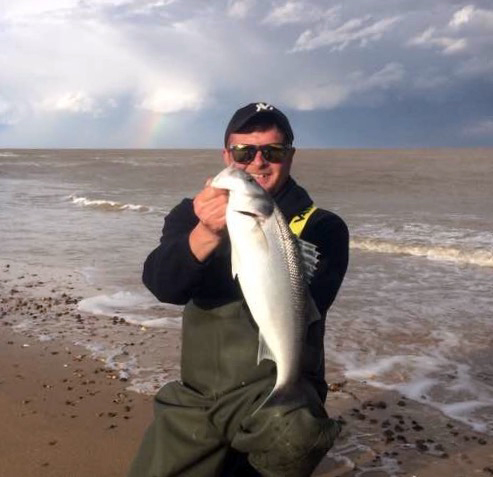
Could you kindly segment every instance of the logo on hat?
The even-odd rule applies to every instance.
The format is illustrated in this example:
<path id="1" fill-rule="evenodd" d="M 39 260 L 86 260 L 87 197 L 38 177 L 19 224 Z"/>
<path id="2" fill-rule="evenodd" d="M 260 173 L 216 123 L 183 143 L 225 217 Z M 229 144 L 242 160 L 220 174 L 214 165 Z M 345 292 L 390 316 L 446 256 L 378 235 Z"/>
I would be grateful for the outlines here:
<path id="1" fill-rule="evenodd" d="M 265 111 L 271 111 L 275 108 L 269 104 L 260 102 L 261 103 L 256 103 L 256 112 Z"/>

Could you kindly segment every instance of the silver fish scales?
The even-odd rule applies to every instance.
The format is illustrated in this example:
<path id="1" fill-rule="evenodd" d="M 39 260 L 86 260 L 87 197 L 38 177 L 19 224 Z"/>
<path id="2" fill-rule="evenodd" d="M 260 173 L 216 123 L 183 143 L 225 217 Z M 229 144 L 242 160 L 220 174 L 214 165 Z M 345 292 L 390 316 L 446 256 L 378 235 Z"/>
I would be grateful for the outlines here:
<path id="1" fill-rule="evenodd" d="M 319 317 L 308 290 L 307 282 L 313 273 L 317 260 L 314 246 L 299 241 L 291 231 L 282 213 L 270 197 L 252 177 L 245 172 L 230 166 L 217 175 L 210 184 L 214 187 L 230 190 L 226 216 L 227 227 L 231 242 L 233 276 L 237 276 L 245 299 L 252 315 L 259 328 L 259 342 L 258 363 L 263 359 L 272 359 L 276 364 L 277 373 L 275 386 L 264 404 L 278 402 L 288 395 L 300 377 L 304 338 L 308 324 Z"/>

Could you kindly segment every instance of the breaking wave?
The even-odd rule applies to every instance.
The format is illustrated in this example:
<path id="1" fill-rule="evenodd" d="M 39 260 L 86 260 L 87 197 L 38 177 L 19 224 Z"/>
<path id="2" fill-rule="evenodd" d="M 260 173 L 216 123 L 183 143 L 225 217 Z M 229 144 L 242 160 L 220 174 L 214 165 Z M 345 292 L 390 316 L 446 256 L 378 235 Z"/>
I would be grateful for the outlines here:
<path id="1" fill-rule="evenodd" d="M 146 205 L 127 203 L 102 199 L 92 199 L 71 194 L 68 199 L 75 205 L 108 211 L 117 212 L 124 211 L 128 211 L 144 213 L 161 212 L 154 208 Z"/>
<path id="2" fill-rule="evenodd" d="M 365 251 L 390 254 L 401 254 L 419 257 L 425 257 L 432 260 L 453 262 L 458 264 L 467 265 L 474 265 L 484 267 L 493 267 L 493 252 L 482 249 L 467 250 L 454 246 L 426 245 L 401 243 L 370 238 L 352 238 L 350 246 L 354 249 Z"/>

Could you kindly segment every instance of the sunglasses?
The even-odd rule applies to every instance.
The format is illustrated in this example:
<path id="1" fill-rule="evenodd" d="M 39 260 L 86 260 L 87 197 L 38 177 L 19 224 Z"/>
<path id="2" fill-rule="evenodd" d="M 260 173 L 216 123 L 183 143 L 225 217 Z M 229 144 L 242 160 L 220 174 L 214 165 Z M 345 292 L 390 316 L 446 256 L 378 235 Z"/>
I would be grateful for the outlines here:
<path id="1" fill-rule="evenodd" d="M 248 164 L 253 161 L 258 151 L 261 151 L 263 158 L 272 163 L 277 163 L 282 162 L 293 148 L 289 145 L 278 143 L 274 143 L 272 144 L 260 145 L 238 144 L 229 146 L 228 149 L 231 153 L 234 161 L 240 164 Z"/>

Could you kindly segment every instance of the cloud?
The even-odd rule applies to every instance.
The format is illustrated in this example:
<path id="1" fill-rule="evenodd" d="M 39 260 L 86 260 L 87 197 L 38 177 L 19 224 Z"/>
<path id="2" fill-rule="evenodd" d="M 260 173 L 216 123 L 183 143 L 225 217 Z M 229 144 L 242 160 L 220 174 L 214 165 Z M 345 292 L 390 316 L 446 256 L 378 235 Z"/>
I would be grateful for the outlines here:
<path id="1" fill-rule="evenodd" d="M 343 85 L 335 83 L 334 84 L 312 85 L 307 88 L 295 88 L 286 95 L 284 101 L 292 108 L 303 111 L 310 111 L 324 109 L 332 109 L 343 103 L 348 97 L 350 93 L 349 89 Z"/>
<path id="2" fill-rule="evenodd" d="M 424 91 L 428 90 L 432 92 L 438 89 L 442 89 L 448 86 L 452 83 L 452 79 L 447 75 L 442 74 L 433 69 L 430 71 L 425 71 L 414 77 L 413 85 L 418 91 L 420 90 Z"/>
<path id="3" fill-rule="evenodd" d="M 0 82 L 0 91 L 9 91 L 9 100 L 11 104 L 21 103 L 26 105 L 21 114 L 27 116 L 33 112 L 85 114 L 99 117 L 114 106 L 119 97 L 135 97 L 135 107 L 162 112 L 196 109 L 202 104 L 201 94 L 207 89 L 203 83 L 200 88 L 189 86 L 195 73 L 190 67 L 187 60 L 177 61 L 175 48 L 159 50 L 162 43 L 179 44 L 179 41 L 189 41 L 193 35 L 184 23 L 169 24 L 158 32 L 136 34 L 127 14 L 137 15 L 155 8 L 165 8 L 174 2 L 169 1 L 123 2 L 114 1 L 94 2 L 89 1 L 54 11 L 41 9 L 38 4 L 26 2 L 20 4 L 19 9 L 11 11 L 3 20 L 6 25 L 3 43 L 0 31 L 0 44 L 15 44 L 16 48 L 7 48 L 0 57 L 0 67 L 3 72 Z M 121 19 L 125 16 L 125 23 L 108 23 L 108 15 Z M 197 55 L 203 45 L 195 40 Z M 150 49 L 147 42 L 152 38 L 156 44 Z M 53 8 L 56 1 L 44 6 Z M 152 55 L 155 48 L 158 55 Z"/>
<path id="4" fill-rule="evenodd" d="M 153 91 L 145 96 L 138 105 L 142 108 L 157 113 L 174 113 L 186 110 L 198 110 L 203 106 L 204 98 L 199 89 L 185 85 L 176 84 L 170 87 L 162 87 Z"/>
<path id="5" fill-rule="evenodd" d="M 484 57 L 481 55 L 477 56 L 474 56 L 464 61 L 457 65 L 455 69 L 455 73 L 457 77 L 462 79 L 475 78 L 484 78 L 487 80 L 493 79 L 493 59 L 488 56 Z"/>
<path id="6" fill-rule="evenodd" d="M 19 122 L 21 115 L 17 108 L 9 103 L 9 102 L 0 97 L 0 125 L 9 126 L 15 125 Z"/>
<path id="7" fill-rule="evenodd" d="M 444 54 L 452 54 L 461 52 L 465 50 L 467 46 L 467 40 L 464 38 L 456 38 L 437 35 L 435 28 L 432 27 L 427 29 L 420 34 L 411 39 L 408 43 L 409 45 L 414 46 L 432 47 L 437 46 L 441 48 Z"/>
<path id="8" fill-rule="evenodd" d="M 381 69 L 372 74 L 368 75 L 359 73 L 357 76 L 358 78 L 355 85 L 355 89 L 362 91 L 377 89 L 387 89 L 401 82 L 405 75 L 405 69 L 402 64 L 395 62 L 387 64 Z"/>
<path id="9" fill-rule="evenodd" d="M 350 19 L 341 25 L 335 28 L 329 27 L 322 27 L 314 31 L 310 29 L 303 32 L 298 38 L 292 50 L 293 52 L 308 51 L 323 47 L 329 47 L 334 51 L 342 51 L 351 44 L 356 43 L 361 47 L 365 47 L 370 43 L 381 39 L 384 34 L 389 31 L 394 24 L 399 20 L 398 16 L 389 17 L 374 21 L 372 17 L 368 16 Z"/>
<path id="10" fill-rule="evenodd" d="M 493 10 L 489 10 L 477 8 L 473 5 L 468 5 L 455 12 L 449 23 L 450 28 L 463 29 L 469 27 L 485 31 L 493 32 Z"/>
<path id="11" fill-rule="evenodd" d="M 397 111 L 404 104 L 421 105 L 416 117 L 417 129 L 432 107 L 435 114 L 437 104 L 446 105 L 459 101 L 477 106 L 477 117 L 493 117 L 491 101 L 493 86 L 493 12 L 490 0 L 477 0 L 473 3 L 444 0 L 384 0 L 332 2 L 321 0 L 217 0 L 186 0 L 19 0 L 8 2 L 3 0 L 0 14 L 0 140 L 2 144 L 14 137 L 20 144 L 29 137 L 49 141 L 53 147 L 70 137 L 68 123 L 94 127 L 93 141 L 128 140 L 139 121 L 150 115 L 167 115 L 183 129 L 163 128 L 154 145 L 165 144 L 181 135 L 192 141 L 214 144 L 212 138 L 221 136 L 222 119 L 243 103 L 258 100 L 272 102 L 290 114 L 346 114 L 348 118 L 354 111 L 369 111 L 384 122 L 391 121 L 388 111 Z M 434 127 L 445 130 L 452 118 L 445 114 L 443 120 L 434 122 Z M 433 135 L 427 130 L 422 133 L 425 139 Z"/>
<path id="12" fill-rule="evenodd" d="M 350 100 L 356 102 L 366 95 L 372 96 L 375 91 L 385 90 L 399 84 L 405 76 L 405 71 L 403 66 L 398 63 L 389 63 L 382 68 L 370 74 L 368 72 L 359 70 L 353 72 L 346 77 L 340 80 L 333 80 L 323 84 L 314 83 L 304 88 L 297 87 L 290 91 L 285 99 L 291 107 L 299 110 L 306 111 L 322 109 L 333 109 L 342 105 Z"/>
<path id="13" fill-rule="evenodd" d="M 467 5 L 455 11 L 449 21 L 441 25 L 428 27 L 420 33 L 416 35 L 408 41 L 408 46 L 415 46 L 427 48 L 439 48 L 443 54 L 447 55 L 466 52 L 472 54 L 477 54 L 483 52 L 487 49 L 493 48 L 493 10 L 480 9 L 472 5 Z"/>
<path id="14" fill-rule="evenodd" d="M 467 136 L 484 136 L 489 137 L 493 136 L 493 117 L 482 119 L 471 124 L 464 128 L 464 134 Z"/>
<path id="15" fill-rule="evenodd" d="M 228 0 L 227 15 L 232 18 L 241 19 L 246 18 L 255 5 L 255 0 Z"/>
<path id="16" fill-rule="evenodd" d="M 79 113 L 92 114 L 96 116 L 101 113 L 101 109 L 96 106 L 95 100 L 83 91 L 77 91 L 73 92 L 69 92 L 42 100 L 39 105 L 41 109 L 48 111 L 62 111 L 72 113 Z"/>
<path id="17" fill-rule="evenodd" d="M 312 3 L 297 1 L 288 1 L 284 4 L 275 6 L 269 14 L 263 19 L 263 23 L 279 26 L 290 24 L 311 23 L 323 19 L 328 20 L 335 19 L 341 7 L 337 6 L 327 9 L 321 8 L 321 7 Z"/>
<path id="18" fill-rule="evenodd" d="M 454 13 L 453 17 L 449 23 L 450 27 L 458 27 L 465 24 L 469 23 L 473 15 L 474 15 L 475 9 L 473 5 L 468 5 Z"/>

